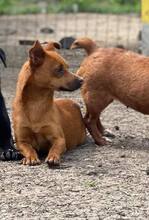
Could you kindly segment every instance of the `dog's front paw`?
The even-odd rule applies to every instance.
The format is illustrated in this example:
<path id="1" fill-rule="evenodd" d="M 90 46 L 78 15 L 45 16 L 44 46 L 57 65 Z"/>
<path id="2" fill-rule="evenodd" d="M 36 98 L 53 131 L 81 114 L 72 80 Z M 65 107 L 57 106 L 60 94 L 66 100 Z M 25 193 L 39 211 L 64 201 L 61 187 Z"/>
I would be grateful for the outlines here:
<path id="1" fill-rule="evenodd" d="M 59 155 L 57 155 L 56 153 L 52 153 L 48 155 L 45 161 L 45 163 L 46 161 L 50 168 L 51 167 L 56 166 L 60 166 L 60 159 Z"/>
<path id="2" fill-rule="evenodd" d="M 38 165 L 42 162 L 37 158 L 39 157 L 33 156 L 29 156 L 31 157 L 26 157 L 22 159 L 22 164 L 25 165 L 30 165 L 31 166 Z"/>
<path id="3" fill-rule="evenodd" d="M 5 161 L 12 161 L 21 160 L 23 156 L 22 157 L 22 153 L 21 155 L 18 151 L 11 149 L 7 149 L 9 150 L 2 151 L 0 154 L 0 160 Z"/>

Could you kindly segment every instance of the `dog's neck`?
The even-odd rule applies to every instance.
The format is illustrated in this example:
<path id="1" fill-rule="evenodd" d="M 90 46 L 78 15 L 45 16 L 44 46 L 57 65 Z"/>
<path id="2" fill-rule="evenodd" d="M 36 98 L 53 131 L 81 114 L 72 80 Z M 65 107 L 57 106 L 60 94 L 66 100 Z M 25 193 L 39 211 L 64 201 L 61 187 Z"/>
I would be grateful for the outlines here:
<path id="1" fill-rule="evenodd" d="M 96 51 L 97 47 L 95 44 L 91 44 L 93 45 L 86 45 L 86 51 L 88 55 L 89 55 Z"/>
<path id="2" fill-rule="evenodd" d="M 54 92 L 52 89 L 41 87 L 36 84 L 29 81 L 28 82 L 24 88 L 23 91 L 22 96 L 24 97 L 22 97 L 25 102 L 30 102 L 34 103 L 41 102 L 41 103 L 46 102 L 47 99 L 49 101 L 46 103 L 52 104 L 53 100 Z"/>
<path id="3" fill-rule="evenodd" d="M 32 124 L 33 126 L 33 123 L 39 123 L 40 120 L 44 118 L 43 117 L 53 109 L 54 104 L 53 99 L 54 91 L 47 88 L 44 88 L 37 85 L 33 83 L 28 82 L 24 88 L 23 90 L 22 97 L 22 106 L 27 117 Z"/>
<path id="4" fill-rule="evenodd" d="M 17 85 L 16 96 L 14 102 L 19 104 L 20 108 L 18 108 L 18 111 L 23 110 L 24 113 L 31 123 L 39 123 L 40 119 L 44 117 L 48 112 L 49 115 L 49 111 L 52 111 L 54 105 L 53 98 L 54 92 L 52 89 L 48 88 L 44 88 L 44 86 L 40 87 L 42 86 L 39 85 L 34 81 L 30 66 L 29 66 L 28 62 L 26 62 L 21 71 L 19 75 L 19 77 Z"/>

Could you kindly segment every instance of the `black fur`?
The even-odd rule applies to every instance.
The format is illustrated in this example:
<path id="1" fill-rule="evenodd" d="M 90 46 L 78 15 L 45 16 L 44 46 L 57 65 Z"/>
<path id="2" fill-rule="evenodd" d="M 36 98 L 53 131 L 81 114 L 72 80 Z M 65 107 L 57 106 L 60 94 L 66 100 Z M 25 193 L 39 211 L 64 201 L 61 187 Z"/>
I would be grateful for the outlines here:
<path id="1" fill-rule="evenodd" d="M 1 89 L 0 92 L 0 160 L 16 160 L 21 159 L 21 156 L 16 150 L 13 143 L 13 139 L 11 133 L 11 128 L 10 121 L 6 108 L 3 96 L 2 97 Z M 6 68 L 6 57 L 4 52 L 0 47 L 0 58 Z"/>
<path id="2" fill-rule="evenodd" d="M 3 63 L 5 67 L 7 67 L 6 62 L 6 56 L 3 50 L 0 48 L 0 58 Z"/>

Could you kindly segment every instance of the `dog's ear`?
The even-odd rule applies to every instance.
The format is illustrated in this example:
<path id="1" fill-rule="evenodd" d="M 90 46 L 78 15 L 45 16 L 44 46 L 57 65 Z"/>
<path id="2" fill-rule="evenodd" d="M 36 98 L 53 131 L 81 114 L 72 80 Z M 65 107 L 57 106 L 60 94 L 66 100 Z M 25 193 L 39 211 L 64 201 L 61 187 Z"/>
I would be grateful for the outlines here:
<path id="1" fill-rule="evenodd" d="M 58 42 L 53 42 L 54 47 L 57 49 L 61 49 L 61 44 Z"/>
<path id="2" fill-rule="evenodd" d="M 45 57 L 45 53 L 39 41 L 37 40 L 34 44 L 32 48 L 30 49 L 29 54 L 30 61 L 31 65 L 35 66 L 39 66 L 42 65 Z"/>
<path id="3" fill-rule="evenodd" d="M 57 42 L 48 42 L 46 46 L 45 45 L 45 49 L 50 51 L 53 50 L 57 49 L 61 49 L 61 44 Z"/>
<path id="4" fill-rule="evenodd" d="M 80 48 L 80 45 L 78 41 L 76 39 L 71 45 L 70 49 L 73 49 Z"/>

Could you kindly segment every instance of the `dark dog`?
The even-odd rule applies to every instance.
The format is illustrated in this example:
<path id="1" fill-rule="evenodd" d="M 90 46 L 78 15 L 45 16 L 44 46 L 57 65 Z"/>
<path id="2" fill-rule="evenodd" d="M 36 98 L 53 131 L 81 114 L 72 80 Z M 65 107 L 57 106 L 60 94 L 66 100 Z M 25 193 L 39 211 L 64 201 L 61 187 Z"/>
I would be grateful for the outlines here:
<path id="1" fill-rule="evenodd" d="M 72 44 L 76 39 L 73 37 L 66 37 L 62 38 L 59 42 L 60 42 L 62 48 L 65 49 L 70 49 L 70 48 Z"/>
<path id="2" fill-rule="evenodd" d="M 13 143 L 13 141 L 11 133 L 10 119 L 9 119 L 5 104 L 4 99 L 0 90 L 0 151 L 1 151 L 0 155 L 0 159 L 3 160 L 15 160 L 19 159 L 20 155 L 15 149 Z M 0 47 L 0 58 L 6 68 L 6 57 L 4 52 Z"/>

